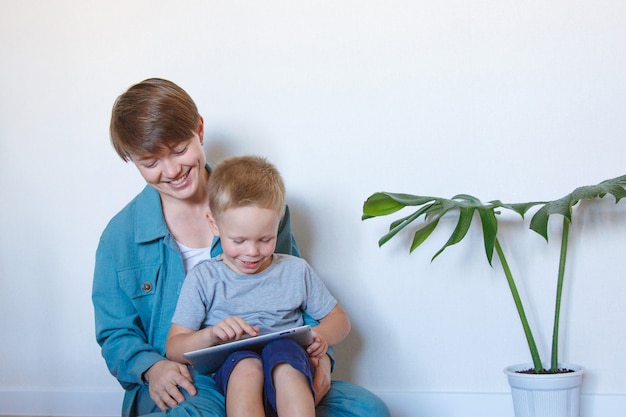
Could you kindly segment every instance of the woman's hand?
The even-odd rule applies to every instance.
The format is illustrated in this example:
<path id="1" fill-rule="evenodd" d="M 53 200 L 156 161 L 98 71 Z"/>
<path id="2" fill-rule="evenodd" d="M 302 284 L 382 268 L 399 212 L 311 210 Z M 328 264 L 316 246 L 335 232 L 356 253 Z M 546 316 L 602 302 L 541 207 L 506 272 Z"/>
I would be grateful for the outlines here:
<path id="1" fill-rule="evenodd" d="M 325 338 L 316 332 L 315 328 L 313 328 L 313 342 L 306 348 L 308 355 L 312 358 L 319 358 L 326 354 L 329 346 Z"/>
<path id="2" fill-rule="evenodd" d="M 331 386 L 331 362 L 328 355 L 323 355 L 322 357 L 316 358 L 311 358 L 314 366 L 313 387 L 315 394 L 315 405 L 317 406 L 324 397 L 330 390 Z"/>
<path id="3" fill-rule="evenodd" d="M 179 388 L 186 390 L 189 395 L 195 396 L 197 391 L 193 383 L 192 377 L 186 365 L 167 360 L 162 360 L 157 362 L 145 372 L 144 377 L 149 386 L 149 393 L 151 398 L 162 411 L 174 407 L 186 399 Z"/>

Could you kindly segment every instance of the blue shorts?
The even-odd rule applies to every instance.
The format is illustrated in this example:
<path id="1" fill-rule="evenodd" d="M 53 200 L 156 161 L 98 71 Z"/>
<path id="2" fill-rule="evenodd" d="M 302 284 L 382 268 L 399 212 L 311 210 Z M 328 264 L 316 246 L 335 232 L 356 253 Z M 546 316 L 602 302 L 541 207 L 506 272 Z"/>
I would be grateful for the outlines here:
<path id="1" fill-rule="evenodd" d="M 261 352 L 249 351 L 238 351 L 231 354 L 220 367 L 213 376 L 216 382 L 218 389 L 222 395 L 226 395 L 228 380 L 236 364 L 241 360 L 247 358 L 257 358 L 262 361 L 264 376 L 264 392 L 265 410 L 267 416 L 276 416 L 276 394 L 272 377 L 272 372 L 275 366 L 281 363 L 287 363 L 307 377 L 312 394 L 315 395 L 313 387 L 313 379 L 314 369 L 306 351 L 294 341 L 287 339 L 282 339 L 268 344 L 263 348 Z"/>

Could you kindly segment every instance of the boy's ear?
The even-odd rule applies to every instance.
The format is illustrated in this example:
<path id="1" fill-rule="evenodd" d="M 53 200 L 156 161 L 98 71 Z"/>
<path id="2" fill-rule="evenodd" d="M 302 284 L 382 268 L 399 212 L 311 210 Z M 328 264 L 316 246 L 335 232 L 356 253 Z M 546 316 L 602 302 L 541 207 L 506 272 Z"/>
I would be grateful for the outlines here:
<path id="1" fill-rule="evenodd" d="M 219 236 L 219 229 L 216 222 L 214 217 L 210 211 L 206 212 L 206 217 L 209 223 L 209 226 L 211 231 L 215 236 Z"/>

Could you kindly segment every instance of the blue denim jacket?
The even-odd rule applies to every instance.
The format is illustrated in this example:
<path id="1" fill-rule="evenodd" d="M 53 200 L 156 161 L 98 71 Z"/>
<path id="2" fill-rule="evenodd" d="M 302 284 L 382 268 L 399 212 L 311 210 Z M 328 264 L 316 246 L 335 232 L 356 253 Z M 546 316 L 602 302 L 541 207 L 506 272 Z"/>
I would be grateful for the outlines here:
<path id="1" fill-rule="evenodd" d="M 153 188 L 148 186 L 138 195 L 111 220 L 101 236 L 97 250 L 92 294 L 95 316 L 96 338 L 102 349 L 102 354 L 110 371 L 118 380 L 125 390 L 132 391 L 144 382 L 141 376 L 156 362 L 164 359 L 166 340 L 178 296 L 185 274 L 182 257 L 176 244 L 165 223 L 159 193 Z M 299 256 L 299 250 L 291 232 L 288 208 L 280 226 L 276 251 Z M 217 237 L 212 246 L 212 256 L 218 255 L 223 251 Z M 124 405 L 132 405 L 133 397 L 128 391 Z"/>

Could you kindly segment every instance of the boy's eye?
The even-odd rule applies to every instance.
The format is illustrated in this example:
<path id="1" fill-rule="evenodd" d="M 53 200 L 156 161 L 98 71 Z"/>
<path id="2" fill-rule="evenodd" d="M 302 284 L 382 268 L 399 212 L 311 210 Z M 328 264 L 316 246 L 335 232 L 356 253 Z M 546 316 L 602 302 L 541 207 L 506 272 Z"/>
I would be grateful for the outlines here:
<path id="1" fill-rule="evenodd" d="M 157 162 L 156 160 L 152 161 L 144 161 L 143 160 L 142 165 L 147 168 L 152 168 L 156 166 Z"/>
<path id="2" fill-rule="evenodd" d="M 185 153 L 188 147 L 186 146 L 180 149 L 174 149 L 173 152 L 176 155 L 181 155 Z"/>

